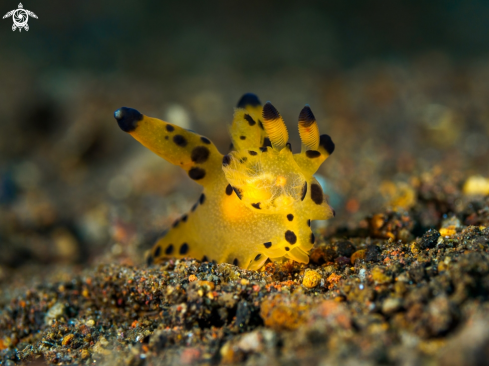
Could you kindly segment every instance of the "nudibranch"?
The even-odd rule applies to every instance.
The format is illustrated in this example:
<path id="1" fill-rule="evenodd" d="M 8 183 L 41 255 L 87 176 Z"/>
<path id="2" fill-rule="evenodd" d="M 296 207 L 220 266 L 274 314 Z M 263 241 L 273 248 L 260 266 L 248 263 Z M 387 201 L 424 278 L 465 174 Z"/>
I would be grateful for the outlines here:
<path id="1" fill-rule="evenodd" d="M 117 110 L 114 114 L 120 128 L 156 154 L 170 162 L 183 168 L 191 179 L 203 186 L 203 193 L 190 211 L 174 222 L 169 230 L 157 240 L 148 259 L 148 263 L 157 263 L 168 257 L 191 257 L 204 261 L 228 262 L 245 269 L 258 269 L 268 260 L 285 257 L 306 264 L 309 259 L 308 253 L 315 243 L 315 237 L 311 229 L 311 220 L 326 220 L 334 216 L 334 211 L 329 205 L 320 185 L 313 175 L 329 155 L 333 153 L 335 146 L 331 138 L 327 134 L 320 135 L 316 120 L 309 106 L 305 106 L 300 113 L 298 127 L 302 145 L 300 153 L 293 154 L 288 139 L 288 131 L 282 117 L 274 106 L 268 101 L 263 107 L 256 95 L 248 93 L 241 98 L 237 105 L 231 127 L 233 151 L 223 156 L 209 139 L 179 126 L 143 115 L 135 109 L 123 107 Z"/>

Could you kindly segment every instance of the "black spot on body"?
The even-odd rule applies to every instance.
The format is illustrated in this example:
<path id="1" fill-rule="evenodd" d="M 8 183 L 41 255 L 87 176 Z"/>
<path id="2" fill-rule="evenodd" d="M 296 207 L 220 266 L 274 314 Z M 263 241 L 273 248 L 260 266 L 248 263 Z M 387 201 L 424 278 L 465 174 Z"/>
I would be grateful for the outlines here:
<path id="1" fill-rule="evenodd" d="M 242 96 L 238 102 L 237 107 L 238 108 L 244 108 L 247 106 L 254 106 L 252 107 L 260 106 L 261 104 L 260 100 L 258 98 L 255 94 L 251 93 L 247 93 Z"/>
<path id="2" fill-rule="evenodd" d="M 323 192 L 321 186 L 320 186 L 317 184 L 313 183 L 312 185 L 311 183 L 311 198 L 313 201 L 314 202 L 319 205 L 322 204 L 323 200 Z"/>
<path id="3" fill-rule="evenodd" d="M 149 255 L 146 260 L 148 266 L 152 265 L 153 263 L 153 256 L 151 255 Z"/>
<path id="4" fill-rule="evenodd" d="M 316 121 L 315 117 L 310 108 L 307 104 L 301 111 L 299 117 L 299 121 L 303 127 L 309 127 Z"/>
<path id="5" fill-rule="evenodd" d="M 205 177 L 206 173 L 205 170 L 200 168 L 194 167 L 195 168 L 191 168 L 188 173 L 189 177 L 194 180 L 199 180 Z"/>
<path id="6" fill-rule="evenodd" d="M 240 136 L 241 141 L 242 140 L 245 140 L 246 138 L 246 136 Z"/>
<path id="7" fill-rule="evenodd" d="M 170 138 L 167 136 L 165 136 L 165 140 L 168 140 Z"/>
<path id="8" fill-rule="evenodd" d="M 270 139 L 267 137 L 265 137 L 263 143 L 262 147 L 269 147 L 267 146 L 271 147 L 272 146 L 271 143 Z"/>
<path id="9" fill-rule="evenodd" d="M 288 221 L 292 221 L 294 217 L 293 214 L 288 214 L 287 217 Z"/>
<path id="10" fill-rule="evenodd" d="M 180 254 L 183 255 L 187 254 L 189 250 L 189 247 L 187 243 L 183 243 L 180 248 L 179 251 Z"/>
<path id="11" fill-rule="evenodd" d="M 187 141 L 185 137 L 181 135 L 175 135 L 173 138 L 173 142 L 177 145 L 181 147 L 185 147 L 187 145 Z"/>
<path id="12" fill-rule="evenodd" d="M 242 199 L 242 195 L 240 190 L 237 188 L 233 187 L 233 189 L 236 194 L 240 200 Z"/>
<path id="13" fill-rule="evenodd" d="M 280 115 L 277 109 L 269 102 L 267 102 L 264 106 L 263 108 L 262 115 L 265 120 L 275 120 L 280 118 Z"/>
<path id="14" fill-rule="evenodd" d="M 253 203 L 251 204 L 253 207 L 257 209 L 261 209 L 260 204 L 262 203 L 259 202 L 257 203 Z"/>
<path id="15" fill-rule="evenodd" d="M 173 253 L 174 249 L 174 248 L 173 244 L 171 244 L 166 248 L 165 253 L 167 255 L 171 255 Z"/>
<path id="16" fill-rule="evenodd" d="M 254 126 L 256 123 L 253 119 L 249 114 L 245 114 L 244 117 L 244 119 L 248 122 L 250 126 Z"/>
<path id="17" fill-rule="evenodd" d="M 259 148 L 261 152 L 267 152 L 267 147 L 261 147 Z"/>
<path id="18" fill-rule="evenodd" d="M 263 124 L 261 120 L 258 120 L 258 123 L 261 129 L 264 130 L 264 128 Z"/>
<path id="19" fill-rule="evenodd" d="M 191 211 L 194 212 L 195 211 L 198 205 L 198 203 L 196 203 L 192 206 Z"/>
<path id="20" fill-rule="evenodd" d="M 308 218 L 307 223 L 308 227 L 312 226 L 311 225 L 311 220 L 309 219 Z"/>
<path id="21" fill-rule="evenodd" d="M 211 144 L 211 141 L 207 138 L 202 136 L 201 139 L 202 142 L 207 144 Z"/>
<path id="22" fill-rule="evenodd" d="M 172 223 L 172 228 L 173 228 L 177 227 L 180 221 L 178 218 L 176 221 L 174 221 L 173 225 Z"/>
<path id="23" fill-rule="evenodd" d="M 326 134 L 324 134 L 320 136 L 320 146 L 321 146 L 330 154 L 332 154 L 333 153 L 335 149 L 335 145 L 330 136 Z"/>
<path id="24" fill-rule="evenodd" d="M 142 120 L 144 117 L 140 112 L 132 108 L 122 107 L 114 112 L 114 116 L 120 128 L 125 132 L 130 132 L 136 129 L 138 122 Z"/>
<path id="25" fill-rule="evenodd" d="M 244 157 L 239 160 L 241 164 L 242 163 L 245 163 L 247 161 L 247 157 Z"/>
<path id="26" fill-rule="evenodd" d="M 307 150 L 306 152 L 306 156 L 309 158 L 316 158 L 320 156 L 322 154 L 318 151 L 314 150 Z"/>
<path id="27" fill-rule="evenodd" d="M 261 258 L 261 254 L 259 254 L 255 257 L 255 261 L 257 261 Z"/>
<path id="28" fill-rule="evenodd" d="M 285 237 L 286 241 L 290 243 L 291 244 L 295 244 L 297 242 L 297 238 L 294 232 L 287 230 L 285 233 Z"/>
<path id="29" fill-rule="evenodd" d="M 172 125 L 168 124 L 166 125 L 166 129 L 168 132 L 172 132 L 174 131 L 174 127 Z"/>
<path id="30" fill-rule="evenodd" d="M 154 253 L 155 258 L 156 257 L 159 257 L 161 253 L 161 246 L 158 245 Z"/>
<path id="31" fill-rule="evenodd" d="M 267 248 L 267 249 L 271 247 L 272 245 L 272 243 L 271 242 L 267 242 L 265 243 L 264 244 L 265 248 Z"/>
<path id="32" fill-rule="evenodd" d="M 313 244 L 315 243 L 315 236 L 311 231 L 310 238 L 310 243 Z"/>
<path id="33" fill-rule="evenodd" d="M 228 196 L 230 196 L 231 195 L 233 191 L 233 187 L 229 184 L 226 186 L 226 190 L 225 191 Z"/>
<path id="34" fill-rule="evenodd" d="M 307 191 L 307 182 L 305 182 L 302 188 L 301 193 L 301 201 L 303 201 L 306 195 Z"/>
<path id="35" fill-rule="evenodd" d="M 291 249 L 289 247 L 285 247 L 285 250 L 288 251 Z"/>
<path id="36" fill-rule="evenodd" d="M 233 264 L 236 266 L 238 266 L 239 262 L 237 258 L 236 257 L 233 261 Z"/>
<path id="37" fill-rule="evenodd" d="M 222 165 L 224 166 L 228 166 L 230 164 L 231 160 L 231 156 L 229 155 L 225 155 L 222 160 Z"/>
<path id="38" fill-rule="evenodd" d="M 181 221 L 186 222 L 188 218 L 188 214 L 187 216 L 186 214 L 182 216 Z"/>
<path id="39" fill-rule="evenodd" d="M 201 205 L 205 202 L 206 197 L 204 193 L 203 192 L 199 198 L 199 201 Z"/>
<path id="40" fill-rule="evenodd" d="M 255 156 L 258 154 L 256 151 L 250 150 L 248 151 L 250 155 Z"/>
<path id="41" fill-rule="evenodd" d="M 204 146 L 197 146 L 192 150 L 191 155 L 191 160 L 196 163 L 204 163 L 208 159 L 210 152 L 208 148 Z"/>

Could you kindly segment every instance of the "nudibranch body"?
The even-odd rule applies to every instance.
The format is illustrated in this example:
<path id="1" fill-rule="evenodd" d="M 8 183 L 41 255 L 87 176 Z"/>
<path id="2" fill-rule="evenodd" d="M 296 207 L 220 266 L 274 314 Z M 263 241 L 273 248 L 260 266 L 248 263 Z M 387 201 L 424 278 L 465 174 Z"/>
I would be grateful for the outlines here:
<path id="1" fill-rule="evenodd" d="M 255 94 L 245 94 L 238 103 L 231 128 L 234 151 L 223 156 L 209 139 L 205 137 L 167 122 L 146 116 L 133 109 L 124 107 L 115 112 L 115 117 L 121 129 L 130 134 L 143 145 L 168 161 L 185 169 L 189 177 L 203 186 L 203 193 L 189 212 L 173 223 L 172 227 L 156 242 L 149 257 L 149 263 L 158 262 L 168 257 L 193 257 L 200 260 L 232 263 L 243 268 L 258 269 L 269 259 L 285 257 L 303 263 L 309 262 L 308 252 L 313 246 L 315 239 L 310 227 L 312 220 L 326 220 L 334 216 L 334 212 L 328 204 L 321 187 L 313 175 L 322 163 L 334 150 L 334 144 L 328 135 L 319 135 L 317 123 L 309 106 L 304 107 L 299 116 L 299 132 L 302 143 L 301 153 L 293 154 L 288 139 L 288 132 L 282 117 L 270 102 L 262 106 Z"/>

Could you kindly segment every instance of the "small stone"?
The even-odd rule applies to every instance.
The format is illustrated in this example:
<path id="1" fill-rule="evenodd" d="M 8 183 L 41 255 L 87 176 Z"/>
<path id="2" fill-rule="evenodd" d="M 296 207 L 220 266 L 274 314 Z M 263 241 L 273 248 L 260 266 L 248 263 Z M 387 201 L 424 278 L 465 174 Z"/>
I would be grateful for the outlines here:
<path id="1" fill-rule="evenodd" d="M 349 241 L 341 241 L 336 243 L 336 251 L 338 256 L 341 257 L 351 257 L 355 252 L 355 248 L 353 244 Z"/>
<path id="2" fill-rule="evenodd" d="M 263 348 L 261 335 L 259 331 L 253 331 L 253 332 L 245 334 L 237 344 L 238 348 L 245 352 L 261 352 L 262 348 Z"/>
<path id="3" fill-rule="evenodd" d="M 383 302 L 382 307 L 382 312 L 387 315 L 393 314 L 394 313 L 401 309 L 402 305 L 402 300 L 398 298 L 388 298 Z"/>
<path id="4" fill-rule="evenodd" d="M 53 322 L 52 321 L 57 319 L 63 316 L 64 314 L 65 309 L 65 305 L 61 303 L 55 303 L 47 312 L 45 316 L 45 323 L 49 325 Z"/>
<path id="5" fill-rule="evenodd" d="M 209 281 L 199 281 L 198 283 L 200 287 L 202 287 L 208 291 L 213 291 L 215 287 L 215 284 L 213 282 Z"/>
<path id="6" fill-rule="evenodd" d="M 410 245 L 410 249 L 411 253 L 416 255 L 420 251 L 418 243 L 414 242 Z"/>
<path id="7" fill-rule="evenodd" d="M 418 283 L 422 281 L 425 277 L 425 272 L 424 268 L 420 265 L 412 267 L 409 271 L 409 277 L 416 283 Z"/>
<path id="8" fill-rule="evenodd" d="M 94 352 L 98 354 L 107 355 L 111 354 L 110 350 L 105 349 L 105 347 L 109 344 L 105 337 L 101 336 L 99 340 L 93 347 L 92 349 L 93 351 Z"/>
<path id="9" fill-rule="evenodd" d="M 340 265 L 347 265 L 351 263 L 350 260 L 350 258 L 345 256 L 342 256 L 335 259 L 335 263 L 339 264 Z"/>
<path id="10" fill-rule="evenodd" d="M 243 300 L 238 303 L 238 305 L 236 313 L 236 325 L 241 328 L 245 327 L 250 321 L 252 313 L 252 309 L 250 309 L 251 306 L 247 301 Z"/>
<path id="11" fill-rule="evenodd" d="M 86 358 L 90 357 L 90 352 L 87 350 L 85 349 L 81 351 L 81 357 L 82 359 L 86 359 Z"/>
<path id="12" fill-rule="evenodd" d="M 378 262 L 380 259 L 381 250 L 380 249 L 377 245 L 372 244 L 372 245 L 367 246 L 365 254 L 365 260 L 368 262 Z"/>
<path id="13" fill-rule="evenodd" d="M 95 325 L 95 321 L 93 319 L 89 319 L 86 323 L 87 326 L 92 327 Z"/>
<path id="14" fill-rule="evenodd" d="M 185 348 L 182 353 L 180 359 L 181 364 L 185 365 L 189 365 L 196 364 L 198 360 L 199 360 L 201 356 L 201 352 L 199 349 L 192 347 L 188 348 Z"/>
<path id="15" fill-rule="evenodd" d="M 449 237 L 455 235 L 456 233 L 456 227 L 453 225 L 452 225 L 445 228 L 441 228 L 439 232 L 441 236 L 445 237 Z"/>
<path id="16" fill-rule="evenodd" d="M 386 274 L 384 269 L 378 266 L 373 268 L 371 273 L 372 275 L 372 279 L 378 284 L 386 284 L 392 282 L 392 277 Z"/>
<path id="17" fill-rule="evenodd" d="M 312 270 L 305 272 L 302 284 L 306 287 L 308 288 L 312 288 L 316 287 L 319 283 L 321 279 L 321 275 L 317 272 Z"/>
<path id="18" fill-rule="evenodd" d="M 190 275 L 188 279 L 190 281 L 188 282 L 193 282 L 198 280 L 198 278 L 194 275 L 192 275 L 194 274 Z"/>
<path id="19" fill-rule="evenodd" d="M 433 229 L 431 229 L 425 233 L 421 239 L 419 245 L 421 249 L 431 248 L 435 247 L 440 236 L 440 234 L 437 230 Z"/>
<path id="20" fill-rule="evenodd" d="M 364 249 L 360 250 L 359 250 L 353 253 L 351 257 L 351 263 L 354 264 L 358 260 L 364 260 L 366 255 L 366 250 Z"/>
<path id="21" fill-rule="evenodd" d="M 74 334 L 69 334 L 65 336 L 62 341 L 62 345 L 65 346 L 69 344 L 70 344 L 74 337 Z"/>

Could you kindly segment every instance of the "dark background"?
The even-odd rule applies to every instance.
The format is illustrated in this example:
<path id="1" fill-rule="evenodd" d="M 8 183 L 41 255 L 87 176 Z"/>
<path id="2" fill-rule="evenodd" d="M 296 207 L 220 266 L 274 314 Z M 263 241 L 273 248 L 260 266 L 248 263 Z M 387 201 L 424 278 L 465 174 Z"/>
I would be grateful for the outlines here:
<path id="1" fill-rule="evenodd" d="M 131 106 L 146 114 L 189 127 L 210 137 L 224 153 L 230 141 L 225 126 L 231 122 L 234 105 L 244 92 L 256 92 L 263 101 L 271 100 L 287 121 L 293 146 L 299 146 L 295 125 L 302 105 L 309 102 L 323 132 L 331 135 L 338 149 L 319 171 L 337 214 L 330 227 L 355 228 L 365 216 L 392 202 L 383 187 L 408 190 L 417 185 L 423 174 L 445 174 L 461 184 L 472 174 L 488 175 L 489 109 L 489 1 L 324 1 L 320 2 L 262 1 L 151 2 L 147 1 L 49 1 L 29 0 L 22 4 L 40 18 L 29 20 L 30 31 L 12 32 L 11 18 L 0 21 L 0 243 L 2 251 L 0 266 L 7 268 L 36 264 L 120 261 L 138 264 L 155 236 L 192 205 L 201 188 L 188 180 L 182 172 L 152 154 L 118 129 L 111 113 L 121 106 Z M 2 1 L 0 13 L 17 8 L 17 1 Z"/>

